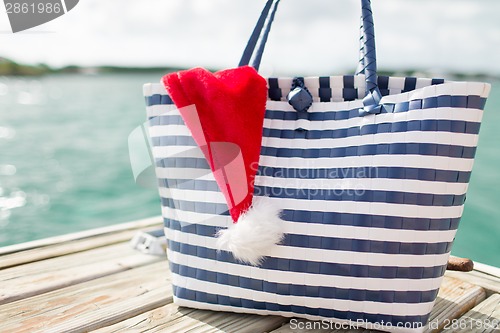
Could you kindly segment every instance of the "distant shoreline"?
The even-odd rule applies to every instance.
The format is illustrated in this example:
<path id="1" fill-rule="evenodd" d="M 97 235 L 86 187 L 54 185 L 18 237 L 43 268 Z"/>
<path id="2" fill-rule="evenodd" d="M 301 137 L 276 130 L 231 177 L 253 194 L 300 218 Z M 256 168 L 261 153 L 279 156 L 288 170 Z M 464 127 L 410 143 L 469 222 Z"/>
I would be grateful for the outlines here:
<path id="1" fill-rule="evenodd" d="M 44 64 L 31 65 L 21 64 L 6 58 L 0 57 L 0 76 L 20 76 L 24 77 L 35 76 L 33 77 L 57 74 L 83 74 L 89 75 L 113 73 L 133 74 L 150 73 L 167 73 L 187 69 L 176 67 L 159 67 L 161 66 L 149 67 L 105 66 L 99 66 L 85 67 L 74 65 L 65 66 L 60 68 L 54 68 Z M 416 69 L 406 70 L 392 70 L 385 69 L 377 71 L 379 75 L 387 76 L 418 77 L 442 77 L 462 80 L 466 79 L 487 80 L 499 80 L 500 76 L 482 73 L 461 73 L 455 72 L 433 73 L 423 70 Z M 212 69 L 213 72 L 218 69 Z"/>
<path id="2" fill-rule="evenodd" d="M 0 57 L 0 76 L 40 76 L 52 74 L 89 74 L 112 73 L 140 73 L 163 72 L 171 72 L 180 70 L 183 68 L 165 67 L 133 67 L 111 66 L 106 66 L 84 67 L 75 65 L 71 65 L 59 68 L 54 68 L 44 64 L 31 65 L 21 64 L 9 59 Z"/>

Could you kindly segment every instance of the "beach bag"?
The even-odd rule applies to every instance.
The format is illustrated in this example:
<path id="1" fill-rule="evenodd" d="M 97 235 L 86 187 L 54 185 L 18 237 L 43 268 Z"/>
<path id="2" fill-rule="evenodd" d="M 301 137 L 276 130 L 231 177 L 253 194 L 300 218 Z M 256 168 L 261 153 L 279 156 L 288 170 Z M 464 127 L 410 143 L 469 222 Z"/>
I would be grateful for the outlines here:
<path id="1" fill-rule="evenodd" d="M 440 286 L 462 212 L 475 154 L 483 110 L 490 86 L 484 83 L 446 81 L 439 79 L 377 76 L 372 14 L 369 0 L 362 0 L 362 26 L 360 67 L 356 75 L 266 79 L 267 91 L 259 160 L 254 181 L 254 198 L 266 198 L 280 207 L 284 235 L 256 265 L 237 260 L 231 251 L 217 250 L 217 233 L 234 224 L 225 195 L 191 126 L 186 125 L 186 114 L 176 106 L 163 83 L 145 84 L 144 91 L 152 149 L 159 186 L 175 303 L 181 306 L 203 309 L 325 320 L 390 331 L 420 332 L 424 330 Z M 258 66 L 279 1 L 268 0 L 239 65 Z"/>

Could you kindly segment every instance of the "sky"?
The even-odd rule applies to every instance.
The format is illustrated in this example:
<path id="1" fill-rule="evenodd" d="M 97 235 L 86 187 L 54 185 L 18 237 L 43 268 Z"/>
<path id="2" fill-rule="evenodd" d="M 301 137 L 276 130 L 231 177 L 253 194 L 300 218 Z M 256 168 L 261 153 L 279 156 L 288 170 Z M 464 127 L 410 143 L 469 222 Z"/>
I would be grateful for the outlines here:
<path id="1" fill-rule="evenodd" d="M 87 66 L 102 65 L 131 66 L 166 66 L 224 68 L 236 66 L 265 0 L 80 0 L 79 4 L 65 15 L 51 22 L 20 33 L 12 34 L 4 7 L 0 4 L 0 55 L 24 63 L 45 63 L 57 67 L 72 64 Z M 476 72 L 500 74 L 500 0 L 373 0 L 378 62 L 379 68 L 395 70 L 418 69 L 437 73 L 450 71 L 472 73 Z M 280 5 L 264 56 L 261 72 L 266 75 L 291 73 L 317 75 L 342 74 L 356 67 L 358 47 L 360 4 L 357 0 L 283 0 Z"/>

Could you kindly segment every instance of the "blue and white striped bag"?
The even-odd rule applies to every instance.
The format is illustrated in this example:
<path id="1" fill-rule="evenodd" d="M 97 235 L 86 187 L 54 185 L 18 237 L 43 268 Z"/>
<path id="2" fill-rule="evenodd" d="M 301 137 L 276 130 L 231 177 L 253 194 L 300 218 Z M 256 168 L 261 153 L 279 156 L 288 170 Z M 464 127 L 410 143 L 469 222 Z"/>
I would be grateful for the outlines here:
<path id="1" fill-rule="evenodd" d="M 240 263 L 229 252 L 217 252 L 215 233 L 233 224 L 225 200 L 201 151 L 192 138 L 178 111 L 161 84 L 145 84 L 144 91 L 162 206 L 175 301 L 178 305 L 211 310 L 300 317 L 315 320 L 326 319 L 369 327 L 374 324 L 386 331 L 413 332 L 423 331 L 439 289 L 462 212 L 476 148 L 483 110 L 490 86 L 484 83 L 456 82 L 431 79 L 376 76 L 375 58 L 370 1 L 363 0 L 362 75 L 302 78 L 314 98 L 308 112 L 297 112 L 286 100 L 293 78 L 268 78 L 269 93 L 264 124 L 260 166 L 255 183 L 255 196 L 268 196 L 282 209 L 286 235 L 282 244 L 273 248 L 260 268 Z M 269 0 L 261 18 L 245 54 L 253 53 L 258 35 L 262 35 L 253 64 L 257 68 L 278 1 Z"/>

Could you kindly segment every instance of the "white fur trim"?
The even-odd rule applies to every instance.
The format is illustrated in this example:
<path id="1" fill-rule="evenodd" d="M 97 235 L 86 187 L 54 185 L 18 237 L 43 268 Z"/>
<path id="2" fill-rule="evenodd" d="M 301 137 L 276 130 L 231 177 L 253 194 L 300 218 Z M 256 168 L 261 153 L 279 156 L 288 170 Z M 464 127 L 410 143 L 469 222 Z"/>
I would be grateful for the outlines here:
<path id="1" fill-rule="evenodd" d="M 281 242 L 284 236 L 283 231 L 283 221 L 280 217 L 280 210 L 275 207 L 264 197 L 258 198 L 254 197 L 254 201 L 250 209 L 241 215 L 236 224 L 234 224 L 227 229 L 221 230 L 218 233 L 217 245 L 219 250 L 225 250 L 231 252 L 235 258 L 243 262 L 256 266 L 260 265 L 265 255 L 272 247 Z"/>

